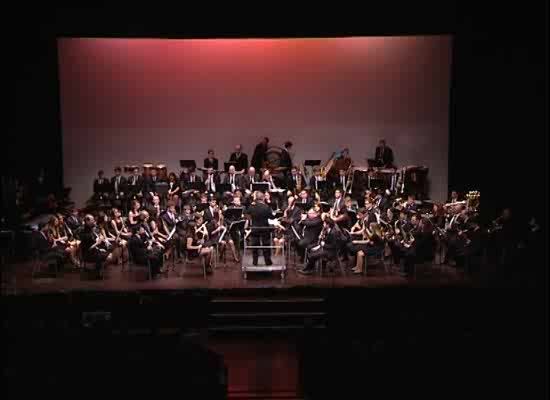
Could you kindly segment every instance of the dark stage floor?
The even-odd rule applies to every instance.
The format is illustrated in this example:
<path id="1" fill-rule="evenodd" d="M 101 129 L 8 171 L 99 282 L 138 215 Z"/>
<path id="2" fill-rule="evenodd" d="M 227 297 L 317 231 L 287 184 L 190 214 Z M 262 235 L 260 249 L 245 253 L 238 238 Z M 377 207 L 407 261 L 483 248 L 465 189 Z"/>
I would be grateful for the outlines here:
<path id="1" fill-rule="evenodd" d="M 196 262 L 186 265 L 176 264 L 175 269 L 160 275 L 152 281 L 148 280 L 144 269 L 135 269 L 129 272 L 127 266 L 123 272 L 121 266 L 109 265 L 104 280 L 92 279 L 68 267 L 56 277 L 45 269 L 32 278 L 32 265 L 31 261 L 12 265 L 4 273 L 8 274 L 3 277 L 3 294 L 30 294 L 77 290 L 122 291 L 205 289 L 210 290 L 225 289 L 285 289 L 301 287 L 331 288 L 358 287 L 392 287 L 413 286 L 428 287 L 451 286 L 475 286 L 478 279 L 466 276 L 463 271 L 457 271 L 453 266 L 434 264 L 419 265 L 416 275 L 405 278 L 401 277 L 396 267 L 391 268 L 380 265 L 369 267 L 367 276 L 354 274 L 348 269 L 344 277 L 338 269 L 332 273 L 323 272 L 323 277 L 317 273 L 306 276 L 298 274 L 293 263 L 288 267 L 284 281 L 279 272 L 249 272 L 245 280 L 240 265 L 230 260 L 224 265 L 220 264 L 204 278 L 201 266 Z M 183 268 L 183 276 L 177 276 Z"/>

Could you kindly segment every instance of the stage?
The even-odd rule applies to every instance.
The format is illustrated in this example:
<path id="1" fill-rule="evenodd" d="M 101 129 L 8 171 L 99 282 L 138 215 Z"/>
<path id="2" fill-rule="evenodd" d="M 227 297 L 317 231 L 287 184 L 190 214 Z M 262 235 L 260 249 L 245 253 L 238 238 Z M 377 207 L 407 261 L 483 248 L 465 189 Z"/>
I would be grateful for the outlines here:
<path id="1" fill-rule="evenodd" d="M 248 290 L 265 289 L 279 290 L 305 288 L 329 289 L 334 288 L 426 287 L 458 286 L 463 287 L 475 286 L 476 280 L 466 276 L 463 271 L 458 271 L 453 266 L 435 264 L 430 265 L 426 264 L 418 266 L 416 275 L 405 278 L 401 277 L 396 266 L 383 265 L 369 266 L 367 275 L 354 275 L 349 269 L 344 276 L 338 268 L 331 272 L 323 271 L 322 277 L 318 272 L 305 276 L 298 273 L 294 264 L 290 264 L 282 281 L 280 272 L 248 272 L 246 280 L 243 276 L 240 265 L 229 259 L 225 264 L 218 263 L 213 272 L 204 277 L 202 267 L 195 261 L 184 266 L 176 263 L 167 273 L 158 275 L 154 280 L 148 280 L 144 267 L 133 267 L 129 271 L 128 266 L 112 265 L 107 267 L 104 279 L 93 279 L 87 274 L 82 274 L 77 270 L 71 270 L 67 264 L 64 271 L 60 271 L 57 277 L 46 268 L 32 276 L 33 263 L 29 261 L 10 265 L 4 280 L 3 294 L 39 294 L 78 291 L 132 292 L 137 291 L 186 291 L 190 290 L 225 291 L 237 289 L 241 292 Z"/>

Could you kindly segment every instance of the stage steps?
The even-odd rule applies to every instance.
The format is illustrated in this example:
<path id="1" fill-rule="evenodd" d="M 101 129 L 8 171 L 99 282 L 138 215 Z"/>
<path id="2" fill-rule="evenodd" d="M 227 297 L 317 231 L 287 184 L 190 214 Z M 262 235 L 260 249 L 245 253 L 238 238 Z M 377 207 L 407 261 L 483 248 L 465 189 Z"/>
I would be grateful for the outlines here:
<path id="1" fill-rule="evenodd" d="M 323 329 L 326 325 L 326 303 L 323 298 L 313 297 L 232 297 L 215 297 L 210 302 L 209 325 L 209 330 L 216 331 L 241 331 L 263 329 L 268 330 L 313 328 L 314 329 Z"/>

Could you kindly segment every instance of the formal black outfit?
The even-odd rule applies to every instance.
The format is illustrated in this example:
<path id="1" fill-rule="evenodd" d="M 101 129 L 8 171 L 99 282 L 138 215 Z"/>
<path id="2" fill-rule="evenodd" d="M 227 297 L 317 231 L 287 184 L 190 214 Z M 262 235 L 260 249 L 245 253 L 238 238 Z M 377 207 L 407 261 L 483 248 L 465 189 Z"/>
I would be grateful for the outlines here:
<path id="1" fill-rule="evenodd" d="M 80 218 L 74 215 L 71 215 L 66 218 L 66 223 L 73 233 L 73 235 L 78 236 L 80 232 L 83 227 Z"/>
<path id="2" fill-rule="evenodd" d="M 61 270 L 65 261 L 67 258 L 66 254 L 63 248 L 59 247 L 53 247 L 48 239 L 47 235 L 42 231 L 37 231 L 39 232 L 34 232 L 32 237 L 34 250 L 38 253 L 38 257 L 43 260 L 49 265 L 57 264 L 57 270 Z"/>
<path id="3" fill-rule="evenodd" d="M 286 180 L 286 188 L 291 191 L 293 192 L 296 190 L 297 186 L 298 176 L 300 176 L 301 183 L 301 187 L 302 191 L 307 185 L 307 183 L 303 174 L 298 174 L 294 175 L 289 175 Z"/>
<path id="4" fill-rule="evenodd" d="M 211 158 L 213 159 L 207 158 L 205 158 L 203 164 L 204 168 L 208 169 L 211 168 L 215 170 L 218 170 L 218 159 L 216 158 Z"/>
<path id="5" fill-rule="evenodd" d="M 242 178 L 241 183 L 241 189 L 244 190 L 252 190 L 252 186 L 255 182 L 256 183 L 262 182 L 258 179 L 258 176 L 256 175 L 252 177 L 251 176 L 247 174 Z"/>
<path id="6" fill-rule="evenodd" d="M 104 177 L 105 178 L 96 178 L 94 181 L 93 186 L 93 190 L 96 197 L 102 196 L 107 194 L 111 192 L 111 188 L 110 184 L 109 179 Z"/>
<path id="7" fill-rule="evenodd" d="M 247 154 L 243 153 L 236 154 L 235 152 L 230 155 L 230 157 L 229 161 L 234 163 L 235 168 L 237 171 L 246 170 L 248 169 L 248 159 Z"/>
<path id="8" fill-rule="evenodd" d="M 251 163 L 251 164 L 258 172 L 262 168 L 263 168 L 264 161 L 266 160 L 266 156 L 268 147 L 266 144 L 260 143 L 256 145 L 252 158 Z"/>
<path id="9" fill-rule="evenodd" d="M 270 235 L 270 227 L 268 221 L 273 217 L 272 210 L 270 207 L 262 202 L 259 202 L 250 206 L 246 212 L 251 218 L 251 236 L 252 246 L 271 246 Z M 271 256 L 271 248 L 264 248 L 263 251 L 264 260 L 266 265 L 272 265 Z M 257 266 L 258 260 L 258 249 L 253 247 L 253 264 Z"/>
<path id="10" fill-rule="evenodd" d="M 341 244 L 343 240 L 343 236 L 342 232 L 338 226 L 334 225 L 333 227 L 328 229 L 326 233 L 325 237 L 323 241 L 325 244 L 318 248 L 313 247 L 312 251 L 308 255 L 308 262 L 306 266 L 302 271 L 307 272 L 314 270 L 315 264 L 318 260 L 333 260 L 336 258 L 341 247 Z"/>
<path id="11" fill-rule="evenodd" d="M 114 207 L 121 208 L 124 203 L 125 197 L 127 194 L 127 182 L 125 177 L 118 175 L 120 176 L 115 176 L 111 178 L 110 184 L 111 192 L 111 196 Z"/>
<path id="12" fill-rule="evenodd" d="M 280 156 L 279 167 L 284 168 L 283 172 L 286 176 L 290 171 L 292 167 L 292 162 L 290 153 L 285 149 L 283 149 Z"/>
<path id="13" fill-rule="evenodd" d="M 99 271 L 101 267 L 105 262 L 109 254 L 109 252 L 104 249 L 101 249 L 97 247 L 93 248 L 92 247 L 96 242 L 98 236 L 94 229 L 89 227 L 90 226 L 85 226 L 80 236 L 82 252 L 82 256 L 85 262 L 95 263 L 96 270 Z"/>
<path id="14" fill-rule="evenodd" d="M 153 278 L 159 273 L 162 265 L 162 252 L 157 249 L 148 250 L 147 242 L 148 238 L 144 235 L 143 237 L 137 234 L 132 236 L 129 243 L 129 251 L 131 255 L 133 262 L 139 265 L 147 265 L 149 261 L 151 269 L 151 274 Z"/>
<path id="15" fill-rule="evenodd" d="M 143 177 L 140 175 L 133 175 L 128 178 L 127 183 L 128 190 L 129 192 L 130 198 L 135 198 L 139 192 L 140 193 L 143 189 L 143 182 L 144 184 Z"/>
<path id="16" fill-rule="evenodd" d="M 320 186 L 317 182 L 321 182 L 321 178 L 319 177 L 312 176 L 309 181 L 309 185 L 310 189 L 314 191 L 318 191 L 320 190 Z"/>
<path id="17" fill-rule="evenodd" d="M 206 187 L 205 190 L 211 193 L 216 192 L 218 186 L 220 182 L 219 176 L 215 174 L 211 174 L 213 175 L 207 175 L 204 180 L 204 183 Z"/>
<path id="18" fill-rule="evenodd" d="M 392 149 L 386 146 L 383 147 L 379 146 L 376 148 L 375 155 L 375 160 L 377 164 L 377 166 L 382 167 L 393 167 L 394 159 L 394 157 Z"/>
<path id="19" fill-rule="evenodd" d="M 211 207 L 209 207 L 204 210 L 204 221 L 210 222 L 211 221 L 218 217 L 217 214 L 217 212 Z"/>
<path id="20" fill-rule="evenodd" d="M 323 228 L 323 222 L 320 216 L 313 218 L 307 218 L 299 223 L 299 225 L 302 229 L 302 238 L 297 244 L 297 251 L 299 256 L 302 263 L 305 255 L 305 251 L 307 248 L 315 246 L 317 244 L 319 236 Z"/>
<path id="21" fill-rule="evenodd" d="M 224 178 L 223 184 L 227 184 L 234 185 L 235 190 L 241 188 L 241 175 L 237 174 L 231 174 L 228 173 Z M 233 191 L 233 185 L 231 190 Z"/>
<path id="22" fill-rule="evenodd" d="M 305 211 L 309 210 L 310 209 L 314 206 L 314 200 L 308 197 L 307 199 L 303 199 L 299 198 L 300 199 L 296 200 L 296 203 L 304 204 L 306 206 L 303 206 Z"/>

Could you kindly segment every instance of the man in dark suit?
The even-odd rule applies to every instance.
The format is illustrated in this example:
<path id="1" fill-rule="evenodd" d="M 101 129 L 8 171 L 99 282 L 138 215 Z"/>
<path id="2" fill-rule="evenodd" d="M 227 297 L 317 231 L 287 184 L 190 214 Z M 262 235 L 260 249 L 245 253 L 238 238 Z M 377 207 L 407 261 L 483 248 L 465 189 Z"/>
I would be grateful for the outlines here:
<path id="1" fill-rule="evenodd" d="M 134 229 L 134 233 L 130 239 L 129 246 L 129 251 L 134 262 L 139 265 L 147 265 L 148 260 L 151 267 L 151 275 L 153 279 L 161 270 L 163 253 L 158 249 L 154 249 L 143 225 L 142 225 Z"/>
<path id="2" fill-rule="evenodd" d="M 392 149 L 386 145 L 385 139 L 379 140 L 379 146 L 376 147 L 375 155 L 375 159 L 377 166 L 384 168 L 389 168 L 394 167 L 394 157 Z"/>
<path id="3" fill-rule="evenodd" d="M 204 168 L 208 169 L 211 168 L 215 170 L 218 170 L 218 159 L 214 157 L 214 150 L 209 148 L 208 153 L 208 157 L 204 159 L 204 163 L 203 164 Z"/>
<path id="4" fill-rule="evenodd" d="M 296 202 L 302 204 L 303 204 L 302 208 L 307 211 L 308 210 L 313 207 L 314 203 L 314 202 L 313 198 L 310 198 L 307 191 L 303 190 L 299 193 L 299 197 Z"/>
<path id="5" fill-rule="evenodd" d="M 159 176 L 156 168 L 151 168 L 151 175 L 145 178 L 143 186 L 144 186 L 143 190 L 144 194 L 144 202 L 146 206 L 152 203 L 153 196 L 157 194 L 157 185 L 163 181 Z"/>
<path id="6" fill-rule="evenodd" d="M 126 178 L 121 175 L 122 169 L 117 166 L 114 170 L 115 175 L 111 179 L 110 186 L 112 192 L 111 197 L 113 200 L 113 206 L 119 208 L 120 208 L 123 203 L 124 205 L 124 201 L 127 190 L 126 189 Z"/>
<path id="7" fill-rule="evenodd" d="M 255 196 L 255 204 L 252 205 L 247 209 L 246 214 L 250 216 L 252 231 L 251 230 L 252 246 L 271 246 L 269 224 L 269 219 L 273 217 L 272 209 L 264 203 L 264 194 L 258 191 Z M 267 266 L 272 265 L 271 256 L 271 248 L 264 248 L 263 253 L 265 264 Z M 258 248 L 253 248 L 253 264 L 255 267 L 258 263 Z"/>
<path id="8" fill-rule="evenodd" d="M 242 144 L 241 146 L 240 144 L 235 146 L 235 152 L 230 155 L 230 157 L 229 161 L 234 163 L 236 171 L 246 171 L 248 168 L 248 159 L 247 154 L 243 153 L 242 150 Z"/>
<path id="9" fill-rule="evenodd" d="M 251 164 L 255 169 L 259 171 L 263 166 L 265 159 L 266 161 L 266 156 L 268 148 L 269 138 L 264 137 L 261 142 L 256 145 L 254 152 L 252 157 Z"/>
<path id="10" fill-rule="evenodd" d="M 341 246 L 343 240 L 343 236 L 342 232 L 336 223 L 330 218 L 326 218 L 323 227 L 325 230 L 325 234 L 319 245 L 314 246 L 309 253 L 307 265 L 301 270 L 297 270 L 298 273 L 305 274 L 313 274 L 315 263 L 319 260 L 323 261 L 335 259 Z"/>
<path id="11" fill-rule="evenodd" d="M 280 165 L 279 163 L 280 168 L 285 168 L 281 170 L 283 172 L 285 176 L 289 176 L 290 170 L 292 166 L 292 155 L 290 154 L 293 144 L 292 142 L 288 141 L 284 143 L 284 148 L 281 154 L 280 159 Z"/>
<path id="12" fill-rule="evenodd" d="M 286 178 L 286 188 L 293 193 L 294 193 L 298 186 L 300 191 L 306 187 L 307 183 L 303 174 L 299 170 L 297 166 L 292 166 L 290 175 Z"/>
<path id="13" fill-rule="evenodd" d="M 82 254 L 84 261 L 95 263 L 96 269 L 99 272 L 103 264 L 112 260 L 112 256 L 109 250 L 106 249 L 106 239 L 95 232 L 94 228 L 96 224 L 94 217 L 91 215 L 86 215 L 84 219 L 85 224 L 82 232 L 80 235 Z"/>
<path id="14" fill-rule="evenodd" d="M 219 177 L 216 173 L 215 173 L 213 168 L 209 168 L 206 173 L 204 181 L 206 187 L 206 191 L 210 193 L 215 193 L 220 182 Z"/>
<path id="15" fill-rule="evenodd" d="M 241 188 L 241 176 L 240 174 L 236 174 L 236 167 L 232 165 L 231 165 L 228 172 L 225 177 L 223 183 L 231 185 L 231 190 L 233 193 L 236 189 Z"/>
<path id="16" fill-rule="evenodd" d="M 242 178 L 241 183 L 241 189 L 246 192 L 246 194 L 250 195 L 252 190 L 252 184 L 260 182 L 260 180 L 256 173 L 256 169 L 254 167 L 250 167 L 248 170 L 247 174 Z"/>
<path id="17" fill-rule="evenodd" d="M 109 179 L 106 177 L 104 177 L 104 170 L 98 171 L 98 177 L 94 181 L 93 186 L 94 196 L 98 199 L 107 198 L 111 190 L 110 188 Z"/>
<path id="18" fill-rule="evenodd" d="M 302 229 L 302 239 L 298 241 L 297 246 L 297 250 L 301 263 L 304 263 L 305 251 L 306 249 L 317 245 L 318 239 L 323 227 L 323 222 L 320 215 L 318 211 L 312 208 L 307 212 L 307 217 L 302 216 L 302 219 L 299 223 L 299 225 Z"/>
<path id="19" fill-rule="evenodd" d="M 139 200 L 142 196 L 143 184 L 143 177 L 141 176 L 139 168 L 135 167 L 133 171 L 133 174 L 128 178 L 127 183 L 129 194 L 130 199 L 133 199 L 134 197 Z"/>
<path id="20" fill-rule="evenodd" d="M 217 215 L 216 216 L 217 203 L 216 196 L 212 195 L 209 200 L 209 206 L 204 211 L 204 220 L 208 222 L 212 221 Z"/>

